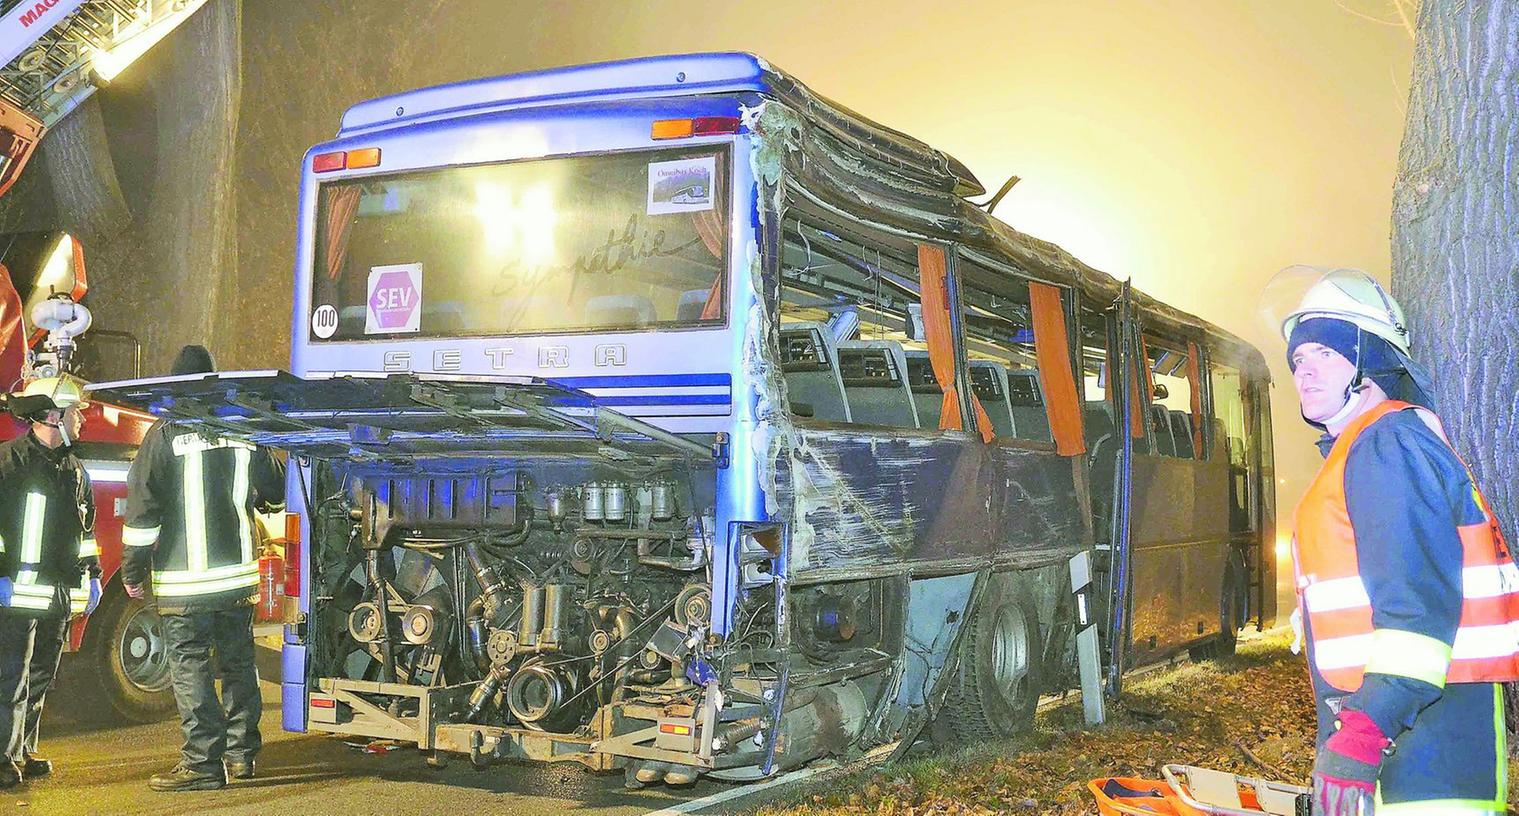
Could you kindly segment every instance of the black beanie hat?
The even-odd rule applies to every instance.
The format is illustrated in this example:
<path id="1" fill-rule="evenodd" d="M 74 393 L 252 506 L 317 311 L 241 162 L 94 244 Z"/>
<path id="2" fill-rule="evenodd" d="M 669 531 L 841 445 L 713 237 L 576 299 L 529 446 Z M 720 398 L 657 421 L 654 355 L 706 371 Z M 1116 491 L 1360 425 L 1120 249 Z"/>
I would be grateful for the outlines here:
<path id="1" fill-rule="evenodd" d="M 1354 364 L 1358 364 L 1363 374 L 1369 377 L 1388 395 L 1397 398 L 1403 391 L 1404 364 L 1391 344 L 1379 336 L 1363 331 L 1352 323 L 1335 318 L 1317 317 L 1299 321 L 1293 329 L 1288 342 L 1288 366 L 1294 371 L 1293 353 L 1298 346 L 1308 342 L 1318 343 L 1336 351 Z"/>
<path id="2" fill-rule="evenodd" d="M 183 347 L 178 354 L 171 370 L 172 376 L 210 373 L 214 371 L 214 364 L 210 353 L 204 346 L 192 344 Z"/>

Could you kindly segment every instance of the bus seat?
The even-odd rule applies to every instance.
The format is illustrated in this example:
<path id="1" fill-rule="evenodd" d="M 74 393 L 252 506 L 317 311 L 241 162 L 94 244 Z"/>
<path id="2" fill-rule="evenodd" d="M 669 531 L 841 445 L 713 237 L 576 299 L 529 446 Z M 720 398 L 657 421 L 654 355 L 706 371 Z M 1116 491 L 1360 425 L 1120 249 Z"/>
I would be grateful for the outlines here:
<path id="1" fill-rule="evenodd" d="M 686 323 L 699 321 L 710 294 L 710 289 L 705 288 L 682 291 L 679 297 L 675 318 L 677 322 Z"/>
<path id="2" fill-rule="evenodd" d="M 929 354 L 926 350 L 907 350 L 904 352 L 907 374 L 907 378 L 920 428 L 933 430 L 939 427 L 943 404 L 943 393 L 934 374 Z"/>
<path id="3" fill-rule="evenodd" d="M 1010 403 L 1007 370 L 1000 363 L 984 360 L 974 360 L 969 363 L 972 388 L 991 421 L 995 437 L 1012 437 L 1017 435 Z"/>
<path id="4" fill-rule="evenodd" d="M 851 416 L 838 367 L 836 351 L 826 326 L 813 322 L 784 323 L 780 328 L 780 347 L 784 377 L 787 385 L 788 397 L 793 406 L 806 405 L 812 409 L 812 418 L 836 422 L 850 422 Z"/>
<path id="5" fill-rule="evenodd" d="M 1167 409 L 1160 405 L 1150 405 L 1149 410 L 1149 429 L 1155 441 L 1156 453 L 1163 456 L 1176 456 L 1176 445 L 1171 429 Z"/>
<path id="6" fill-rule="evenodd" d="M 1112 405 L 1104 400 L 1083 402 L 1085 436 L 1089 451 L 1094 450 L 1099 443 L 1113 435 L 1115 428 Z"/>
<path id="7" fill-rule="evenodd" d="M 905 375 L 906 363 L 902 345 L 894 341 L 870 340 L 848 340 L 837 342 L 838 366 L 852 421 L 863 424 L 909 428 L 919 428 L 913 397 Z"/>
<path id="8" fill-rule="evenodd" d="M 1099 542 L 1110 541 L 1109 527 L 1115 486 L 1114 473 L 1123 439 L 1117 435 L 1113 409 L 1108 401 L 1086 401 L 1083 406 L 1088 448 L 1094 534 Z"/>
<path id="9" fill-rule="evenodd" d="M 1010 405 L 1014 426 L 1021 438 L 1043 441 L 1053 441 L 1046 407 L 1037 371 L 1033 369 L 1009 369 L 1008 376 Z"/>
<path id="10" fill-rule="evenodd" d="M 645 296 L 634 294 L 618 294 L 593 297 L 587 300 L 585 308 L 586 320 L 589 325 L 601 327 L 626 326 L 644 326 L 656 322 L 656 316 L 652 301 Z"/>
<path id="11" fill-rule="evenodd" d="M 1190 413 L 1178 410 L 1170 410 L 1169 415 L 1171 429 L 1175 444 L 1177 456 L 1187 458 L 1196 458 Z"/>

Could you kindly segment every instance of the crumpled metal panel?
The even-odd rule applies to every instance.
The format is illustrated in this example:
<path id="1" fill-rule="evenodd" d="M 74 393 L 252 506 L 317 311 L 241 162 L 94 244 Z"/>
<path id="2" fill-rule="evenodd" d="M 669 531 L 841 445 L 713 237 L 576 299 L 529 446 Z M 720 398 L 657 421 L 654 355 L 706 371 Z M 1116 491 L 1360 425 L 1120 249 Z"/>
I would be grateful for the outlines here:
<path id="1" fill-rule="evenodd" d="M 797 445 L 789 450 L 789 487 L 795 503 L 791 541 L 791 575 L 798 583 L 914 572 L 919 574 L 998 565 L 1032 567 L 1065 558 L 1091 539 L 1073 462 L 1050 451 L 986 444 L 962 434 L 935 435 L 888 430 L 802 427 L 796 430 Z"/>

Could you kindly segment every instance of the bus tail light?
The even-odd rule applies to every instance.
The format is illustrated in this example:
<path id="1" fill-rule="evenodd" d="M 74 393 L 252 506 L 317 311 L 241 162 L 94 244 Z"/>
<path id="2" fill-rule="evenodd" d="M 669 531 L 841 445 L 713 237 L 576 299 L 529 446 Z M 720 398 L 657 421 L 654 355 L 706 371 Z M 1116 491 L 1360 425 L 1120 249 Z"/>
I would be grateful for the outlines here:
<path id="1" fill-rule="evenodd" d="M 687 119 L 657 120 L 651 124 L 651 139 L 662 140 L 700 136 L 729 135 L 738 133 L 741 121 L 738 117 L 702 117 Z"/>
<path id="2" fill-rule="evenodd" d="M 318 154 L 312 158 L 312 171 L 316 173 L 330 172 L 345 169 L 347 156 L 345 150 Z"/>
<path id="3" fill-rule="evenodd" d="M 285 621 L 290 623 L 299 621 L 299 603 L 302 569 L 301 563 L 302 545 L 299 514 L 287 512 L 285 516 L 284 551 L 284 581 L 283 592 L 285 599 Z"/>
<path id="4" fill-rule="evenodd" d="M 738 133 L 741 120 L 737 117 L 700 117 L 692 120 L 692 136 L 729 135 Z"/>

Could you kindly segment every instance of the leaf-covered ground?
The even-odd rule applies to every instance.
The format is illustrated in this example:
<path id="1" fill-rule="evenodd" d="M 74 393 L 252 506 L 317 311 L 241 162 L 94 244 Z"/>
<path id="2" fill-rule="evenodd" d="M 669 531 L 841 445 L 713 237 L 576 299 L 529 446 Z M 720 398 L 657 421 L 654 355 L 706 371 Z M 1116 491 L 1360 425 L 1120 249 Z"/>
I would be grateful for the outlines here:
<path id="1" fill-rule="evenodd" d="M 1109 775 L 1159 779 L 1161 765 L 1173 762 L 1200 766 L 1305 785 L 1313 762 L 1314 708 L 1303 660 L 1289 653 L 1285 636 L 1270 636 L 1241 644 L 1239 655 L 1223 662 L 1185 665 L 1130 680 L 1121 706 L 1110 710 L 1110 723 L 1099 729 L 1085 729 L 1077 699 L 1040 714 L 1033 732 L 1021 738 L 911 759 L 893 766 L 862 771 L 798 792 L 788 800 L 764 806 L 759 816 L 839 816 L 861 814 L 920 816 L 927 814 L 1094 814 L 1097 810 L 1087 787 L 1088 780 Z"/>

